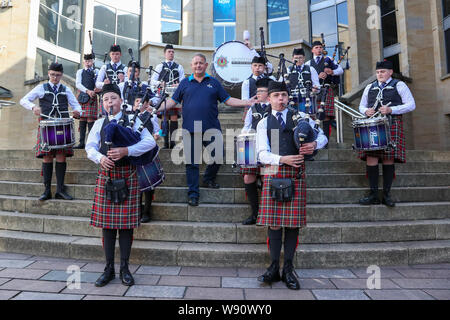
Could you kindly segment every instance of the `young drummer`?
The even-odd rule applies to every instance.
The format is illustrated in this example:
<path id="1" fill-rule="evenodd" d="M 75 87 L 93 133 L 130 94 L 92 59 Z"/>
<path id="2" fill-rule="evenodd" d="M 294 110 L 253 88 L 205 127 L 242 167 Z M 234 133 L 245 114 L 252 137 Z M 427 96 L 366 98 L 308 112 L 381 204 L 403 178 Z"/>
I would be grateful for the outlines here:
<path id="1" fill-rule="evenodd" d="M 256 94 L 258 101 L 255 105 L 250 108 L 246 116 L 244 128 L 242 129 L 242 133 L 256 132 L 257 124 L 264 118 L 265 118 L 270 111 L 270 104 L 268 98 L 268 89 L 269 83 L 273 80 L 266 78 L 257 80 L 256 85 L 257 90 Z M 241 174 L 243 175 L 244 179 L 245 188 L 252 212 L 251 216 L 246 219 L 243 223 L 243 225 L 251 225 L 256 224 L 259 208 L 259 199 L 257 182 L 257 178 L 259 175 L 259 168 L 241 168 Z"/>
<path id="2" fill-rule="evenodd" d="M 49 82 L 37 86 L 24 97 L 21 99 L 20 104 L 25 108 L 33 111 L 34 114 L 39 117 L 39 121 L 45 120 L 49 117 L 56 118 L 69 118 L 69 106 L 74 109 L 73 114 L 75 118 L 79 118 L 83 112 L 81 107 L 70 89 L 60 83 L 63 73 L 63 65 L 56 63 L 52 63 L 48 69 Z M 35 149 L 37 158 L 43 158 L 42 175 L 43 173 L 45 190 L 39 199 L 41 201 L 52 199 L 51 186 L 53 167 L 53 160 L 56 156 L 56 163 L 55 167 L 57 186 L 55 197 L 57 199 L 70 200 L 74 199 L 65 191 L 64 182 L 67 165 L 66 161 L 66 157 L 73 157 L 73 151 L 71 147 L 52 151 L 44 150 L 41 144 L 40 130 L 38 130 L 37 139 L 37 143 Z M 39 107 L 32 102 L 39 98 Z"/>
<path id="3" fill-rule="evenodd" d="M 129 156 L 138 157 L 150 151 L 157 146 L 152 136 L 147 129 L 143 130 L 140 141 L 136 144 L 128 147 L 118 148 L 114 147 L 114 140 L 111 149 L 106 145 L 104 127 L 113 119 L 119 121 L 122 117 L 122 102 L 120 90 L 116 84 L 108 84 L 103 86 L 103 104 L 109 116 L 96 121 L 89 135 L 86 147 L 87 156 L 92 161 L 100 166 L 96 184 L 94 201 L 90 224 L 103 230 L 103 243 L 106 260 L 105 271 L 95 283 L 96 287 L 103 287 L 115 278 L 114 261 L 115 244 L 118 230 L 121 261 L 120 266 L 120 277 L 124 285 L 130 286 L 135 283 L 128 267 L 133 238 L 133 230 L 140 226 L 140 196 L 135 166 L 130 163 Z M 121 187 L 125 184 L 128 191 L 126 199 L 119 199 L 120 194 L 116 195 L 119 200 L 114 202 L 108 199 L 107 190 L 110 178 L 117 182 L 122 182 Z M 141 123 L 138 118 L 132 130 L 136 131 L 140 127 Z M 132 115 L 124 117 L 124 127 L 128 125 Z"/>
<path id="4" fill-rule="evenodd" d="M 359 200 L 360 205 L 380 204 L 378 196 L 379 162 L 381 160 L 383 164 L 383 192 L 382 203 L 389 207 L 394 207 L 395 203 L 391 197 L 390 192 L 395 173 L 395 162 L 400 163 L 406 163 L 405 152 L 406 154 L 402 115 L 416 109 L 415 101 L 410 90 L 404 82 L 392 78 L 393 70 L 393 64 L 389 61 L 382 61 L 377 63 L 376 68 L 376 72 L 377 80 L 366 87 L 359 108 L 360 112 L 370 117 L 374 115 L 377 111 L 374 107 L 375 106 L 381 114 L 391 117 L 392 123 L 390 128 L 391 138 L 395 146 L 388 150 L 360 152 L 358 157 L 367 163 L 367 172 L 371 191 L 369 196 Z M 376 106 L 377 96 L 380 103 Z"/>
<path id="5" fill-rule="evenodd" d="M 268 117 L 260 121 L 257 127 L 257 150 L 259 161 L 267 167 L 263 169 L 263 188 L 261 204 L 258 216 L 257 225 L 268 227 L 268 243 L 272 264 L 262 276 L 258 277 L 258 281 L 270 283 L 282 280 L 289 289 L 299 290 L 300 286 L 294 268 L 293 261 L 298 242 L 299 228 L 306 226 L 306 189 L 304 155 L 311 155 L 315 150 L 323 148 L 328 142 L 321 129 L 315 142 L 304 144 L 299 150 L 296 146 L 294 139 L 294 129 L 295 125 L 293 117 L 298 112 L 287 107 L 289 100 L 288 90 L 285 83 L 273 82 L 269 84 L 269 98 L 271 106 L 271 112 Z M 272 198 L 271 189 L 272 179 L 290 179 L 296 188 L 292 192 L 292 197 L 290 201 L 281 202 L 277 199 Z M 280 279 L 279 267 L 282 241 L 282 228 L 284 228 L 284 263 L 282 276 Z M 309 124 L 314 128 L 315 122 L 310 119 Z"/>

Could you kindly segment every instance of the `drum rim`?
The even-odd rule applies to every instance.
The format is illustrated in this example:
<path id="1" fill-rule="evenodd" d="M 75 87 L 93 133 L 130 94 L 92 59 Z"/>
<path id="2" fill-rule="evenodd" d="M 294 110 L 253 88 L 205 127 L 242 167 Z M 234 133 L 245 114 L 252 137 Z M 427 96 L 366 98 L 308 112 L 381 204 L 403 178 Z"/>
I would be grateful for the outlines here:
<path id="1" fill-rule="evenodd" d="M 374 118 L 358 119 L 353 120 L 353 123 L 356 124 L 365 124 L 374 123 L 372 124 L 379 123 L 387 123 L 388 121 L 387 117 L 378 117 Z"/>
<path id="2" fill-rule="evenodd" d="M 70 118 L 59 118 L 51 119 L 41 120 L 40 123 L 42 125 L 50 124 L 50 125 L 55 123 L 64 124 L 70 124 L 74 123 L 74 119 L 72 117 Z"/>

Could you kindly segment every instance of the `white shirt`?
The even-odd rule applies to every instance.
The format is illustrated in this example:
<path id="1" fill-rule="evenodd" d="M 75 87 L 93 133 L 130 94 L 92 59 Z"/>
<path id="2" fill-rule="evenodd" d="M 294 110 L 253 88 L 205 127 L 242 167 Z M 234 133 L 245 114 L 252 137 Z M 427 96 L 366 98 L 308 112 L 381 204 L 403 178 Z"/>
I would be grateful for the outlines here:
<path id="1" fill-rule="evenodd" d="M 333 70 L 333 75 L 335 76 L 339 76 L 345 73 L 342 67 L 335 62 L 337 61 L 332 60 L 333 64 L 338 67 L 337 69 Z M 322 59 L 325 58 L 323 55 L 319 56 L 315 56 L 314 54 L 313 58 L 315 62 L 316 61 L 318 57 L 322 57 Z M 304 64 L 311 66 L 311 60 L 307 62 Z M 331 61 L 331 57 L 329 57 L 330 59 Z"/>
<path id="2" fill-rule="evenodd" d="M 26 109 L 31 110 L 36 106 L 33 101 L 37 99 L 41 99 L 45 94 L 44 84 L 42 84 L 37 86 L 33 89 L 25 96 L 20 100 L 20 104 Z M 69 105 L 73 110 L 78 111 L 82 114 L 82 108 L 78 101 L 70 89 L 66 85 L 66 94 L 68 101 Z M 48 82 L 53 89 L 54 84 Z M 59 91 L 60 83 L 59 83 L 56 85 Z"/>
<path id="3" fill-rule="evenodd" d="M 102 89 L 104 85 L 104 82 L 107 77 L 106 71 L 107 65 L 108 64 L 106 64 L 102 66 L 98 74 L 97 80 L 96 82 L 96 86 L 98 89 Z M 125 78 L 126 77 L 128 69 L 126 66 L 123 70 L 124 74 Z M 116 63 L 117 67 L 121 65 L 121 61 L 120 61 Z M 114 65 L 114 63 L 110 61 L 111 65 Z"/>
<path id="4" fill-rule="evenodd" d="M 311 74 L 312 85 L 315 87 L 319 88 L 321 87 L 319 77 L 317 71 L 314 67 L 310 66 Z M 303 67 L 307 64 L 305 64 L 301 66 L 300 67 L 303 72 Z"/>
<path id="5" fill-rule="evenodd" d="M 247 79 L 242 83 L 241 92 L 241 99 L 244 100 L 248 100 L 253 97 L 250 97 L 250 81 L 251 80 Z M 258 78 L 257 76 L 253 75 L 252 74 L 252 78 L 255 80 L 259 79 Z M 272 76 L 270 76 L 269 79 L 276 81 L 276 78 Z"/>
<path id="6" fill-rule="evenodd" d="M 100 164 L 100 160 L 105 156 L 99 152 L 101 145 L 101 135 L 100 131 L 106 118 L 103 118 L 96 121 L 93 126 L 89 134 L 85 148 L 88 158 L 96 164 Z M 136 144 L 132 146 L 128 147 L 128 156 L 137 157 L 153 149 L 157 145 L 153 137 L 145 127 L 141 134 L 141 141 Z M 138 117 L 133 128 L 135 133 L 142 123 Z M 120 112 L 113 118 L 119 121 L 122 116 L 122 112 Z M 132 120 L 132 115 L 128 117 Z"/>
<path id="7" fill-rule="evenodd" d="M 161 62 L 154 70 L 157 72 L 154 72 L 151 78 L 151 85 L 153 86 L 157 86 L 159 85 L 159 81 L 158 81 L 161 71 L 162 73 L 163 68 L 163 64 Z M 178 69 L 179 77 L 178 82 L 180 82 L 185 78 L 185 74 L 184 69 L 182 65 L 177 63 L 178 65 L 177 71 Z M 174 63 L 176 61 L 170 61 L 167 60 L 165 61 L 168 65 L 170 62 Z"/>
<path id="8" fill-rule="evenodd" d="M 253 117 L 252 111 L 252 107 L 250 107 L 248 111 L 245 119 L 244 126 L 241 132 L 242 133 L 247 133 L 252 129 Z M 266 101 L 267 102 L 261 103 L 265 109 L 266 107 L 266 106 L 270 104 L 270 102 Z"/>
<path id="9" fill-rule="evenodd" d="M 266 64 L 266 69 L 268 74 L 272 74 L 273 72 L 273 66 L 268 60 Z M 250 49 L 252 53 L 256 56 L 260 57 L 260 54 L 256 51 L 257 50 L 253 48 L 251 49 Z"/>
<path id="10" fill-rule="evenodd" d="M 410 90 L 404 82 L 400 81 L 397 85 L 397 90 L 402 100 L 403 104 L 401 105 L 390 107 L 392 110 L 392 115 L 399 115 L 407 113 L 413 111 L 416 107 L 415 100 Z M 365 113 L 368 109 L 374 106 L 368 106 L 368 95 L 372 84 L 370 84 L 365 88 L 360 104 L 359 109 L 361 113 L 365 115 Z M 392 81 L 392 77 L 386 82 L 387 86 L 383 90 L 383 92 L 387 88 L 393 88 L 388 85 Z M 382 84 L 379 82 L 379 87 Z"/>
<path id="11" fill-rule="evenodd" d="M 124 96 L 123 92 L 124 93 L 125 84 L 127 84 L 128 80 L 126 80 L 126 81 L 119 84 L 118 86 L 121 92 L 121 99 L 125 102 Z M 150 102 L 151 100 L 153 106 L 156 106 L 159 102 L 161 99 L 158 97 L 156 96 L 150 99 Z M 133 111 L 132 110 L 132 104 L 133 106 L 134 104 L 134 100 L 131 105 L 128 105 L 127 110 L 129 112 Z M 146 84 L 145 82 L 141 82 L 142 84 Z"/>
<path id="12" fill-rule="evenodd" d="M 259 161 L 261 163 L 264 165 L 280 165 L 281 156 L 277 154 L 271 152 L 269 141 L 267 134 L 267 118 L 264 118 L 259 122 L 257 127 L 256 148 Z M 320 127 L 318 135 L 316 142 L 317 142 L 316 150 L 322 149 L 329 142 Z M 287 117 L 288 109 L 286 108 L 282 111 L 277 111 L 272 109 L 272 115 L 277 119 L 277 113 L 280 112 L 282 113 L 283 122 L 287 123 Z M 312 128 L 316 127 L 315 126 L 315 122 L 311 119 L 309 119 L 309 123 Z"/>
<path id="13" fill-rule="evenodd" d="M 80 91 L 84 93 L 86 93 L 88 89 L 84 86 L 82 84 L 82 74 L 83 70 L 87 70 L 85 67 L 84 69 L 80 69 L 77 71 L 76 78 L 76 88 Z M 96 69 L 91 68 L 94 72 L 96 77 L 98 76 L 99 71 Z"/>

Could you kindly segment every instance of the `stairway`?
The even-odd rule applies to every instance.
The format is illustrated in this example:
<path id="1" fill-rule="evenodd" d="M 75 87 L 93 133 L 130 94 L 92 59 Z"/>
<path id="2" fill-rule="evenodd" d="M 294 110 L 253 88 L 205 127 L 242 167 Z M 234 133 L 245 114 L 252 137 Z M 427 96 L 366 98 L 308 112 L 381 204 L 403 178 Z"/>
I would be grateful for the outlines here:
<path id="1" fill-rule="evenodd" d="M 303 268 L 366 267 L 370 265 L 394 265 L 450 262 L 450 152 L 424 151 L 407 151 L 407 164 L 397 166 L 397 176 L 392 193 L 394 199 L 399 202 L 395 209 L 380 206 L 362 207 L 355 203 L 366 193 L 365 165 L 345 143 L 343 148 L 332 143 L 329 150 L 322 150 L 313 162 L 307 162 L 307 213 L 308 227 L 300 231 L 300 243 L 296 257 L 296 267 Z M 224 267 L 265 267 L 270 262 L 266 242 L 266 228 L 240 225 L 251 212 L 246 202 L 242 178 L 228 165 L 223 165 L 218 177 L 219 190 L 201 189 L 201 205 L 196 208 L 187 206 L 187 191 L 184 165 L 174 165 L 170 159 L 170 151 L 162 150 L 160 156 L 166 175 L 166 182 L 156 190 L 153 208 L 153 222 L 136 229 L 131 258 L 133 263 L 154 265 Z M 86 158 L 84 150 L 76 150 L 74 158 L 68 160 L 66 183 L 69 193 L 77 199 L 73 201 L 51 200 L 41 204 L 37 199 L 42 192 L 41 160 L 35 159 L 33 151 L 5 150 L 0 152 L 0 251 L 80 259 L 104 261 L 100 237 L 102 231 L 89 226 L 97 167 Z M 220 117 L 224 129 L 240 127 L 240 114 L 225 114 Z"/>

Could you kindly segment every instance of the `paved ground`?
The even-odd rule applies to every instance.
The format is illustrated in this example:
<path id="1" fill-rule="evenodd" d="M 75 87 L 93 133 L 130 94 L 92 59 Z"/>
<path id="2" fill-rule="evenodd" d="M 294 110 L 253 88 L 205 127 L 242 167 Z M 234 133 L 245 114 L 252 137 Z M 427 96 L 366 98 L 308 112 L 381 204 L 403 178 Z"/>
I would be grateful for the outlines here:
<path id="1" fill-rule="evenodd" d="M 319 270 L 297 270 L 302 288 L 300 291 L 287 290 L 282 282 L 270 286 L 261 284 L 255 278 L 265 270 L 242 268 L 213 268 L 130 266 L 137 284 L 131 288 L 123 286 L 118 278 L 103 288 L 96 288 L 93 284 L 103 271 L 104 264 L 95 262 L 61 259 L 9 253 L 0 253 L 0 300 L 46 300 L 73 299 L 77 300 L 142 299 L 178 299 L 251 300 L 315 300 L 329 300 L 333 299 L 358 300 L 380 299 L 450 300 L 450 263 L 444 264 L 409 266 L 381 267 L 380 280 L 381 289 L 368 289 L 375 284 L 374 273 L 367 273 L 367 268 Z M 68 270 L 81 270 L 81 281 L 78 288 L 71 288 L 70 277 L 75 278 L 74 273 L 67 273 Z"/>

